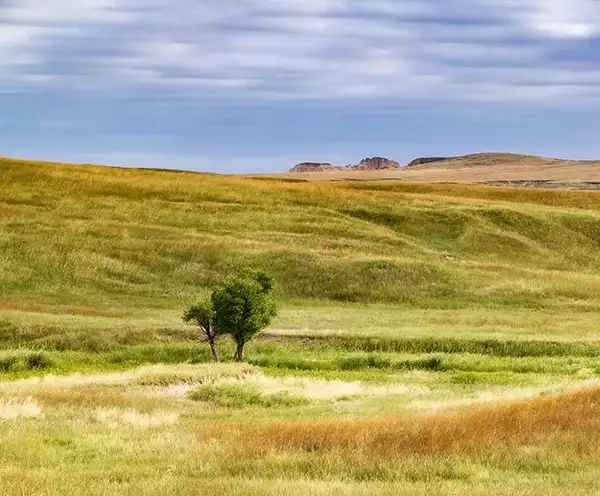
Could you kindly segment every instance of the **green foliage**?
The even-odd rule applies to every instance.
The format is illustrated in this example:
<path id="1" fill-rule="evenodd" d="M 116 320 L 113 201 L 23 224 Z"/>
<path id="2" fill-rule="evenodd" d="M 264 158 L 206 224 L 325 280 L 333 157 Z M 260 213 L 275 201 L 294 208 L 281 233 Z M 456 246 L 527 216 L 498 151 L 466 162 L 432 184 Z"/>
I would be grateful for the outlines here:
<path id="1" fill-rule="evenodd" d="M 192 306 L 184 312 L 182 320 L 188 324 L 192 323 L 202 330 L 203 333 L 210 334 L 214 315 L 210 300 L 204 300 Z"/>
<path id="2" fill-rule="evenodd" d="M 13 372 L 34 371 L 46 369 L 52 365 L 51 359 L 49 357 L 46 353 L 40 350 L 20 349 L 14 350 L 4 350 L 0 351 L 0 372 Z"/>
<path id="3" fill-rule="evenodd" d="M 286 353 L 283 349 L 277 353 L 261 354 L 250 359 L 249 363 L 256 366 L 294 370 L 315 371 L 356 371 L 373 369 L 402 371 L 415 370 L 442 371 L 448 369 L 448 364 L 439 356 L 427 356 L 411 358 L 401 358 L 388 355 L 374 353 L 364 354 L 343 354 L 339 352 L 334 355 L 328 354 L 319 354 L 307 348 L 305 354 L 289 349 Z"/>
<path id="4" fill-rule="evenodd" d="M 216 348 L 216 339 L 219 334 L 218 329 L 214 324 L 215 313 L 210 300 L 206 299 L 194 305 L 184 312 L 183 317 L 183 321 L 188 324 L 192 323 L 196 325 L 202 334 L 204 339 L 209 343 L 214 360 L 219 361 L 218 354 Z"/>
<path id="5" fill-rule="evenodd" d="M 532 340 L 486 339 L 463 339 L 451 337 L 438 338 L 434 337 L 414 338 L 392 337 L 385 338 L 377 337 L 318 335 L 294 336 L 286 337 L 287 343 L 317 350 L 335 349 L 339 351 L 352 352 L 356 351 L 372 353 L 384 352 L 405 353 L 444 353 L 453 354 L 464 353 L 502 357 L 554 357 L 565 356 L 596 357 L 600 356 L 600 347 L 593 342 Z"/>
<path id="6" fill-rule="evenodd" d="M 275 287 L 275 283 L 272 277 L 262 271 L 256 270 L 237 276 L 230 276 L 214 289 L 211 297 L 214 314 L 214 323 L 219 334 L 230 334 L 236 343 L 237 347 L 235 357 L 236 361 L 242 361 L 244 346 L 271 324 L 278 311 L 278 306 L 273 294 Z"/>
<path id="7" fill-rule="evenodd" d="M 495 372 L 490 373 L 484 372 L 457 372 L 450 374 L 449 379 L 450 383 L 463 386 L 488 385 L 515 386 L 523 386 L 527 385 L 528 377 L 523 374 Z"/>
<path id="8" fill-rule="evenodd" d="M 204 363 L 210 361 L 211 357 L 206 348 L 192 343 L 171 343 L 173 344 L 153 345 L 143 345 L 131 346 L 105 353 L 96 358 L 107 365 L 132 366 L 161 363 L 165 364 L 188 363 Z"/>
<path id="9" fill-rule="evenodd" d="M 293 395 L 288 392 L 281 392 L 270 394 L 264 394 L 260 388 L 255 384 L 247 382 L 241 382 L 239 383 L 232 383 L 210 384 L 202 385 L 190 392 L 188 397 L 193 400 L 207 402 L 219 406 L 230 408 L 241 408 L 255 406 L 269 408 L 302 405 L 308 403 L 307 399 L 299 396 Z"/>
<path id="10" fill-rule="evenodd" d="M 247 269 L 241 273 L 246 278 L 255 281 L 261 286 L 263 293 L 269 295 L 273 293 L 275 289 L 275 279 L 271 275 L 264 271 L 259 269 Z"/>

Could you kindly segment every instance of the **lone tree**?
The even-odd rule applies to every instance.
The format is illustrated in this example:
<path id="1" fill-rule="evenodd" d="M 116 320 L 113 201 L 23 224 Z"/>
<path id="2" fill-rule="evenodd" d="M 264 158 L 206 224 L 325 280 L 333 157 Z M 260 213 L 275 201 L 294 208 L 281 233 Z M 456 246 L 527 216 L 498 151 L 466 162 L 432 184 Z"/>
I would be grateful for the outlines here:
<path id="1" fill-rule="evenodd" d="M 218 354 L 216 348 L 216 341 L 218 334 L 214 325 L 214 313 L 211 300 L 210 299 L 206 299 L 191 307 L 183 313 L 183 322 L 190 324 L 195 324 L 199 329 L 205 341 L 209 343 L 212 355 L 215 361 L 218 362 L 219 360 Z"/>
<path id="2" fill-rule="evenodd" d="M 271 276 L 261 270 L 252 270 L 237 276 L 231 276 L 227 278 L 213 290 L 211 299 L 214 316 L 213 323 L 219 334 L 230 334 L 236 344 L 235 361 L 239 362 L 243 361 L 245 344 L 261 333 L 265 328 L 269 326 L 278 312 L 277 302 L 274 297 L 275 281 Z"/>

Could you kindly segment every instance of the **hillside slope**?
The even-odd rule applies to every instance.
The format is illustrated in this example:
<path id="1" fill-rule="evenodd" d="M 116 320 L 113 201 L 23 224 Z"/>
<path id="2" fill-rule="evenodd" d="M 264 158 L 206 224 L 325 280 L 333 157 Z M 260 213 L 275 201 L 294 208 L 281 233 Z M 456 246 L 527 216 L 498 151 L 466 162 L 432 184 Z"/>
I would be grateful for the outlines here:
<path id="1" fill-rule="evenodd" d="M 522 167 L 551 166 L 561 165 L 566 166 L 575 167 L 583 165 L 596 165 L 600 166 L 600 161 L 567 160 L 563 159 L 508 153 L 478 153 L 455 157 L 452 157 L 446 160 L 426 164 L 414 165 L 414 168 L 454 168 L 477 167 L 512 166 L 518 165 Z"/>
<path id="2" fill-rule="evenodd" d="M 600 182 L 600 160 L 592 161 L 582 161 L 558 159 L 506 153 L 480 153 L 451 158 L 389 170 L 360 171 L 348 170 L 325 170 L 317 172 L 298 172 L 285 175 L 308 180 L 337 180 L 342 179 L 365 180 L 399 180 L 425 182 L 483 183 L 503 181 L 552 181 L 567 184 L 577 182 Z"/>
<path id="3" fill-rule="evenodd" d="M 394 183 L 313 183 L 159 171 L 33 163 L 0 159 L 0 309 L 31 305 L 60 304 L 100 310 L 105 307 L 178 308 L 232 269 L 248 263 L 273 270 L 280 283 L 279 292 L 284 300 L 310 299 L 372 303 L 382 302 L 414 307 L 505 306 L 568 306 L 597 308 L 600 301 L 600 193 L 591 192 L 540 191 L 498 188 Z"/>

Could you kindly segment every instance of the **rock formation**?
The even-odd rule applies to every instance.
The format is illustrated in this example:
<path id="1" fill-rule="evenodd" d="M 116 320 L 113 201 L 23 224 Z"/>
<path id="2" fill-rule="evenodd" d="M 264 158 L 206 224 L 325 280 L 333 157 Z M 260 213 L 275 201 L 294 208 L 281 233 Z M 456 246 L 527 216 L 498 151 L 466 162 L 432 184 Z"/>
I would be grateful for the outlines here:
<path id="1" fill-rule="evenodd" d="M 455 157 L 419 157 L 410 162 L 407 166 L 409 167 L 418 165 L 422 165 L 437 162 L 445 161 L 450 160 Z"/>
<path id="2" fill-rule="evenodd" d="M 366 158 L 362 160 L 359 164 L 349 166 L 349 168 L 360 170 L 373 170 L 394 169 L 400 167 L 400 164 L 397 162 L 386 158 L 380 157 L 375 157 L 371 158 Z"/>
<path id="3" fill-rule="evenodd" d="M 311 162 L 304 162 L 299 164 L 298 164 L 289 171 L 292 172 L 320 172 L 332 170 L 339 167 L 334 167 L 331 163 Z"/>
<path id="4" fill-rule="evenodd" d="M 312 162 L 305 162 L 298 164 L 288 172 L 320 172 L 337 170 L 341 171 L 346 170 L 373 170 L 394 169 L 400 167 L 399 163 L 389 159 L 381 157 L 375 157 L 371 158 L 365 158 L 360 163 L 355 165 L 339 166 L 335 166 L 330 163 Z"/>

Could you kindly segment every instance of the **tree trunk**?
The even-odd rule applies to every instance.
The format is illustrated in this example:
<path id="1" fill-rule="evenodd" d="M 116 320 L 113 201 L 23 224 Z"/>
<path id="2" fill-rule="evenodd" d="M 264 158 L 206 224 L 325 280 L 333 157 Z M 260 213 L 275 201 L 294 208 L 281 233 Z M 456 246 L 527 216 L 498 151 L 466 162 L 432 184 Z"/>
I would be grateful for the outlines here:
<path id="1" fill-rule="evenodd" d="M 238 343 L 236 349 L 234 360 L 237 362 L 242 362 L 243 360 L 243 355 L 244 343 Z"/>
<path id="2" fill-rule="evenodd" d="M 215 362 L 219 362 L 218 352 L 217 354 L 217 352 L 214 338 L 212 338 L 208 340 L 210 345 L 212 355 Z"/>

